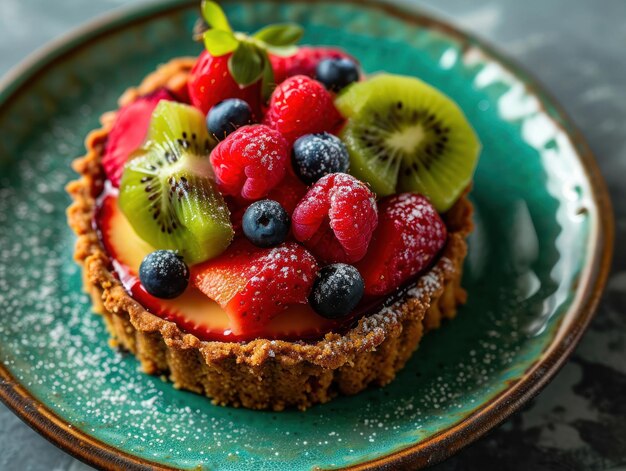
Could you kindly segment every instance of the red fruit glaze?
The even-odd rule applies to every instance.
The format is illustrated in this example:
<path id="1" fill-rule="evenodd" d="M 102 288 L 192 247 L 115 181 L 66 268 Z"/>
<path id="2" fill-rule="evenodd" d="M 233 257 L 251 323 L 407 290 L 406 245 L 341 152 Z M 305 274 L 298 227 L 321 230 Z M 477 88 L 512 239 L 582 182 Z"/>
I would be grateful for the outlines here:
<path id="1" fill-rule="evenodd" d="M 300 136 L 311 133 L 329 132 L 337 128 L 342 119 L 334 105 L 332 96 L 322 84 L 304 75 L 299 75 L 287 79 L 278 86 L 272 94 L 268 110 L 265 116 L 264 123 L 277 130 L 292 144 Z"/>
<path id="2" fill-rule="evenodd" d="M 379 223 L 371 242 L 368 254 L 357 266 L 365 282 L 365 294 L 377 296 L 388 294 L 429 266 L 446 242 L 447 234 L 446 226 L 437 212 L 425 196 L 412 193 L 404 193 L 386 198 L 379 202 Z"/>
<path id="3" fill-rule="evenodd" d="M 290 157 L 290 146 L 280 133 L 264 125 L 250 125 L 239 128 L 216 146 L 211 153 L 210 160 L 214 170 L 219 190 L 225 195 L 238 196 L 251 201 L 261 199 L 282 180 L 286 173 Z"/>
<path id="4" fill-rule="evenodd" d="M 302 247 L 295 243 L 286 243 L 274 248 L 264 249 L 256 247 L 243 238 L 235 242 L 219 257 L 192 268 L 192 282 L 202 292 L 221 306 L 229 316 L 234 334 L 245 332 L 248 334 L 262 331 L 264 326 L 274 317 L 292 304 L 306 304 L 318 268 L 314 257 Z"/>
<path id="5" fill-rule="evenodd" d="M 115 187 L 119 186 L 124 167 L 130 154 L 142 145 L 146 137 L 152 113 L 160 100 L 174 100 L 172 94 L 166 89 L 160 89 L 150 94 L 139 98 L 130 104 L 123 107 L 118 111 L 115 121 L 108 135 L 102 162 L 106 175 Z"/>
<path id="6" fill-rule="evenodd" d="M 262 91 L 260 81 L 246 87 L 242 87 L 235 82 L 228 69 L 228 60 L 231 54 L 215 57 L 207 51 L 203 51 L 189 74 L 188 90 L 191 103 L 205 114 L 216 104 L 228 98 L 238 98 L 248 102 L 256 118 L 260 119 L 261 113 Z"/>
<path id="7" fill-rule="evenodd" d="M 293 212 L 292 219 L 292 230 L 295 238 L 300 241 L 318 257 L 328 263 L 340 262 L 353 263 L 361 259 L 366 254 L 370 240 L 378 222 L 377 210 L 375 196 L 364 183 L 347 174 L 336 173 L 327 175 L 314 184 Z"/>
<path id="8" fill-rule="evenodd" d="M 194 335 L 203 340 L 228 341 L 248 341 L 258 338 L 293 340 L 318 339 L 330 331 L 342 331 L 349 327 L 354 318 L 335 320 L 325 319 L 316 314 L 307 304 L 293 304 L 270 321 L 260 332 L 233 332 L 228 314 L 216 303 L 191 284 L 182 296 L 171 300 L 158 299 L 148 294 L 141 285 L 137 276 L 138 269 L 143 258 L 154 249 L 148 245 L 138 237 L 125 217 L 118 208 L 115 190 L 106 189 L 100 200 L 95 220 L 104 246 L 118 277 L 132 297 L 152 313 L 167 320 L 174 322 L 185 331 Z"/>
<path id="9" fill-rule="evenodd" d="M 317 64 L 322 60 L 327 59 L 331 59 L 348 58 L 354 61 L 354 58 L 343 51 L 339 49 L 330 47 L 319 47 L 303 46 L 298 48 L 296 54 L 286 57 L 278 56 L 270 54 L 270 59 L 274 73 L 274 80 L 276 84 L 279 84 L 289 77 L 296 75 L 305 75 L 314 78 Z"/>

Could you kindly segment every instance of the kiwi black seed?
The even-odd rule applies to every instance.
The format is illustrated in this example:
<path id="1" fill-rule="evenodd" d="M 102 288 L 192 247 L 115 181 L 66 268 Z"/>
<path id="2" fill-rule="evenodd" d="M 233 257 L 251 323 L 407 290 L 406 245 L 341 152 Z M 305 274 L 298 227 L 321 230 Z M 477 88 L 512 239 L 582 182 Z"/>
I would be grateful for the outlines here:
<path id="1" fill-rule="evenodd" d="M 156 108 L 152 118 L 147 142 L 126 166 L 120 186 L 119 205 L 137 234 L 156 249 L 177 250 L 189 264 L 199 263 L 222 252 L 231 240 L 233 233 L 228 210 L 212 179 L 212 172 L 208 156 L 214 144 L 205 127 L 203 115 L 192 107 L 178 103 L 162 101 Z"/>

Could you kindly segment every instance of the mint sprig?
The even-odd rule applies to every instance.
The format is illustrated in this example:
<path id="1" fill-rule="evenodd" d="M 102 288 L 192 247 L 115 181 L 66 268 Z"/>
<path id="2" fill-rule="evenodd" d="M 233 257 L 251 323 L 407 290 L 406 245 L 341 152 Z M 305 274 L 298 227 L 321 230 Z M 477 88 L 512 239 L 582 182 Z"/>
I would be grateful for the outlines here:
<path id="1" fill-rule="evenodd" d="M 296 44 L 301 38 L 303 34 L 303 29 L 298 25 L 291 23 L 285 23 L 281 24 L 268 25 L 252 35 L 253 38 L 264 43 L 269 46 L 288 46 Z"/>
<path id="2" fill-rule="evenodd" d="M 283 56 L 293 55 L 297 50 L 297 43 L 303 35 L 303 30 L 299 25 L 292 23 L 285 23 L 266 26 L 252 35 L 239 32 L 234 32 L 222 8 L 215 1 L 203 0 L 201 6 L 202 15 L 210 29 L 203 33 L 203 41 L 208 52 L 214 56 L 221 56 L 233 52 L 228 62 L 229 71 L 234 80 L 241 86 L 245 87 L 261 79 L 265 97 L 270 95 L 273 84 L 273 73 L 268 53 Z"/>
<path id="3" fill-rule="evenodd" d="M 238 47 L 239 43 L 232 32 L 215 29 L 210 29 L 203 33 L 203 39 L 205 47 L 212 56 L 221 56 L 233 51 Z"/>
<path id="4" fill-rule="evenodd" d="M 201 7 L 202 15 L 210 28 L 231 32 L 233 31 L 223 10 L 216 2 L 212 1 L 202 0 Z"/>
<path id="5" fill-rule="evenodd" d="M 254 44 L 245 40 L 240 41 L 228 62 L 228 66 L 230 73 L 237 83 L 244 87 L 254 83 L 262 77 L 264 66 L 267 59 L 266 54 Z"/>

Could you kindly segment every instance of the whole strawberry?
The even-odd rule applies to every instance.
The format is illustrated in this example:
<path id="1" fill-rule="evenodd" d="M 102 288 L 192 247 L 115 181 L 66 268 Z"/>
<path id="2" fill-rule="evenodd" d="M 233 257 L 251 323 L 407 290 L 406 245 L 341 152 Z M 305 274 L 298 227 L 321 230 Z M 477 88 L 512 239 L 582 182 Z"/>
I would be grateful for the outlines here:
<path id="1" fill-rule="evenodd" d="M 446 225 L 426 197 L 414 193 L 405 193 L 388 197 L 380 201 L 378 209 L 379 222 L 371 242 L 368 254 L 357 266 L 365 282 L 365 294 L 370 295 L 386 295 L 394 290 L 429 266 L 446 242 L 447 236 Z"/>
<path id="2" fill-rule="evenodd" d="M 211 107 L 226 99 L 237 98 L 248 103 L 256 120 L 261 120 L 261 106 L 269 95 L 273 83 L 271 62 L 269 56 L 269 51 L 289 53 L 302 36 L 303 30 L 300 26 L 292 23 L 284 23 L 266 26 L 251 35 L 234 31 L 220 5 L 215 1 L 203 0 L 201 4 L 201 12 L 207 28 L 196 35 L 203 40 L 206 50 L 200 56 L 191 72 L 188 85 L 190 98 L 193 105 L 199 108 L 206 114 Z"/>
<path id="3" fill-rule="evenodd" d="M 218 56 L 211 55 L 208 51 L 204 51 L 200 55 L 189 76 L 188 87 L 189 96 L 192 104 L 206 114 L 214 105 L 228 98 L 238 98 L 244 100 L 251 108 L 254 115 L 257 119 L 261 116 L 262 88 L 260 80 L 248 86 L 240 86 L 230 74 L 228 64 L 231 53 Z"/>
<path id="4" fill-rule="evenodd" d="M 309 77 L 303 75 L 299 75 L 287 79 L 276 87 L 271 96 L 269 107 L 264 120 L 265 124 L 278 131 L 291 143 L 301 136 L 312 133 L 331 132 L 337 128 L 342 118 L 334 105 L 332 96 L 321 83 Z"/>
<path id="5" fill-rule="evenodd" d="M 355 60 L 343 51 L 337 48 L 325 47 L 302 46 L 298 48 L 297 52 L 293 55 L 285 57 L 271 54 L 269 55 L 274 73 L 274 80 L 276 84 L 280 84 L 286 79 L 292 76 L 299 75 L 304 75 L 315 78 L 316 68 L 319 62 L 325 59 L 338 59 L 345 58 Z"/>
<path id="6" fill-rule="evenodd" d="M 257 200 L 266 196 L 285 176 L 290 157 L 290 146 L 280 133 L 264 125 L 250 125 L 241 127 L 232 133 L 215 147 L 211 153 L 210 160 L 214 170 L 216 183 L 222 194 L 238 197 L 251 201 Z"/>
<path id="7" fill-rule="evenodd" d="M 320 259 L 328 263 L 353 263 L 363 258 L 367 251 L 369 243 L 378 221 L 375 196 L 366 185 L 348 174 L 334 173 L 325 176 L 313 185 L 293 212 L 292 219 L 292 230 L 295 238 L 308 248 Z"/>

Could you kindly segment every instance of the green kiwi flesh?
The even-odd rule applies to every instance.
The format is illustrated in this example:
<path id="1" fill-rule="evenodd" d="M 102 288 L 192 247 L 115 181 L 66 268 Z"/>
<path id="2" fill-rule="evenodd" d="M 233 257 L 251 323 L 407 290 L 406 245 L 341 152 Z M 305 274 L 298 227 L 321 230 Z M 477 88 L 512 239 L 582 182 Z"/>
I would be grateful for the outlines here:
<path id="1" fill-rule="evenodd" d="M 188 265 L 196 264 L 219 255 L 230 243 L 234 234 L 226 204 L 214 183 L 209 154 L 215 143 L 209 136 L 202 113 L 188 105 L 162 100 L 153 112 L 146 144 L 135 153 L 125 167 L 120 186 L 119 203 L 121 209 L 138 235 L 156 249 L 167 249 L 179 251 Z"/>
<path id="2" fill-rule="evenodd" d="M 337 107 L 347 120 L 341 135 L 349 151 L 351 173 L 356 177 L 369 183 L 374 191 L 380 196 L 406 191 L 417 192 L 426 195 L 440 213 L 450 208 L 470 183 L 478 160 L 480 144 L 475 133 L 460 109 L 450 98 L 434 88 L 415 78 L 385 74 L 381 74 L 363 82 L 356 83 L 347 88 L 336 100 Z"/>

